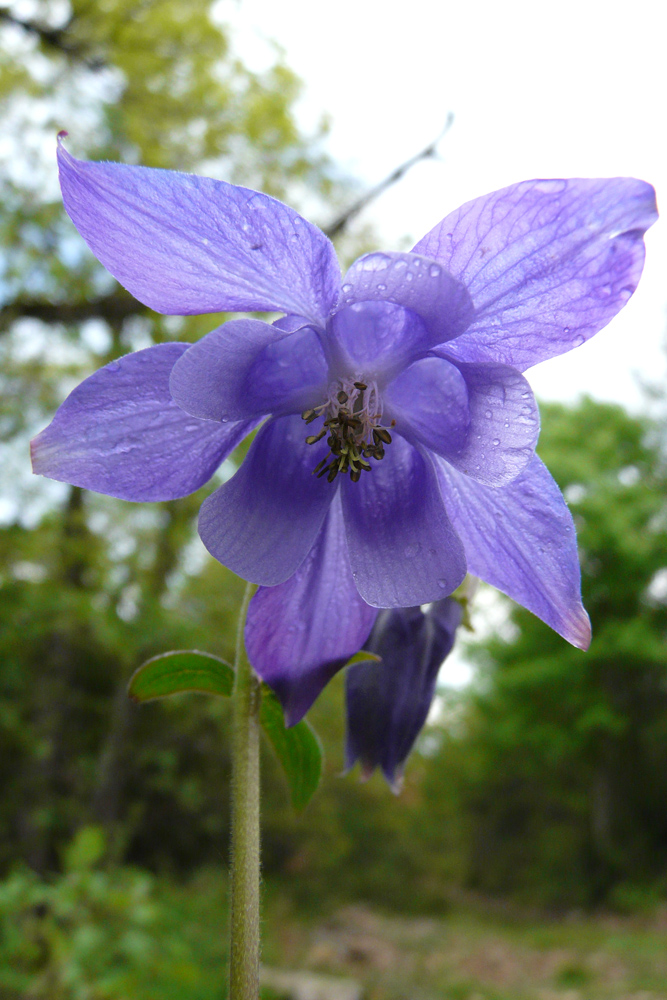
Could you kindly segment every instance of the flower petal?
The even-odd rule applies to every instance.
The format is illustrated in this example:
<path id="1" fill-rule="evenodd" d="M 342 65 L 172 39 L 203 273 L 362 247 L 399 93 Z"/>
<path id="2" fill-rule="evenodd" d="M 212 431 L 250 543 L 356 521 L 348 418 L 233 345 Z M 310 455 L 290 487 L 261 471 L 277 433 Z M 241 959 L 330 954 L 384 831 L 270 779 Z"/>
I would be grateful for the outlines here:
<path id="1" fill-rule="evenodd" d="M 469 436 L 470 414 L 467 387 L 458 367 L 439 357 L 427 357 L 413 363 L 388 385 L 383 398 L 384 405 L 383 418 L 384 424 L 396 419 L 396 430 L 410 440 L 421 442 L 425 447 L 447 457 L 457 454 L 464 449 Z"/>
<path id="2" fill-rule="evenodd" d="M 391 379 L 415 358 L 425 353 L 429 346 L 429 335 L 423 322 L 414 312 L 392 303 L 379 301 L 366 301 L 342 308 L 333 316 L 328 328 L 325 346 L 331 373 L 341 375 L 372 375 L 373 381 L 385 383 Z"/>
<path id="3" fill-rule="evenodd" d="M 282 703 L 288 725 L 293 725 L 303 717 L 328 681 L 364 643 L 378 612 L 362 600 L 355 586 L 349 563 L 340 499 L 336 496 L 317 538 L 305 560 L 290 578 L 278 586 L 259 589 L 251 601 L 245 630 L 246 646 L 250 661 L 261 678 L 276 692 Z"/>
<path id="4" fill-rule="evenodd" d="M 261 428 L 238 472 L 203 503 L 199 518 L 199 532 L 205 546 L 216 559 L 245 579 L 266 586 L 273 586 L 287 580 L 304 560 L 314 543 L 336 491 L 333 485 L 312 475 L 313 468 L 327 453 L 326 443 L 322 441 L 312 446 L 305 445 L 306 429 L 301 417 L 289 416 L 270 421 Z"/>
<path id="5" fill-rule="evenodd" d="M 287 333 L 277 326 L 250 319 L 230 320 L 191 346 L 174 367 L 170 382 L 172 397 L 184 410 L 198 417 L 214 420 L 238 419 L 273 414 L 295 413 L 322 402 L 326 389 L 327 367 L 317 334 L 311 327 L 305 326 L 293 333 Z"/>
<path id="6" fill-rule="evenodd" d="M 403 607 L 430 602 L 450 593 L 460 584 L 466 573 L 465 557 L 461 543 L 448 519 L 430 461 L 397 434 L 382 461 L 372 463 L 372 471 L 364 474 L 357 483 L 346 480 L 341 487 L 350 561 L 357 588 L 365 601 L 375 607 Z"/>
<path id="7" fill-rule="evenodd" d="M 508 485 L 496 490 L 476 483 L 439 460 L 437 466 L 447 509 L 454 525 L 464 544 L 470 572 L 496 587 L 539 617 L 572 644 L 585 650 L 590 643 L 590 622 L 581 602 L 580 575 L 574 526 L 570 512 L 556 484 L 541 460 L 536 455 L 517 479 Z"/>
<path id="8" fill-rule="evenodd" d="M 169 392 L 169 377 L 174 364 L 188 350 L 189 344 L 165 343 L 128 355 L 103 367 L 75 388 L 57 412 L 51 424 L 34 439 L 31 445 L 34 473 L 123 499 L 135 501 L 170 500 L 190 494 L 206 483 L 223 460 L 252 429 L 256 420 L 222 424 L 194 419 L 175 404 Z"/>
<path id="9" fill-rule="evenodd" d="M 453 339 L 465 331 L 473 317 L 473 306 L 466 288 L 436 261 L 415 253 L 375 252 L 363 256 L 353 263 L 343 280 L 339 309 L 356 303 L 377 300 L 394 303 L 409 309 L 421 318 L 428 333 L 428 347 Z"/>
<path id="10" fill-rule="evenodd" d="M 58 153 L 61 184 L 66 210 L 97 258 L 135 297 L 160 313 L 178 314 L 257 310 L 295 312 L 323 325 L 339 293 L 340 275 L 333 246 L 324 234 L 283 203 L 263 194 L 224 182 L 173 171 L 111 163 L 92 163 L 73 158 L 60 143 Z"/>
<path id="11" fill-rule="evenodd" d="M 419 607 L 380 611 L 370 637 L 363 647 L 380 656 L 381 662 L 366 661 L 349 667 L 346 674 L 346 702 L 347 720 L 346 765 L 349 770 L 359 758 L 366 777 L 379 766 L 392 787 L 397 791 L 403 766 L 426 720 L 434 695 L 439 668 L 453 647 L 456 630 L 461 621 L 462 607 L 457 601 L 448 598 L 435 603 L 424 614 Z"/>
<path id="12" fill-rule="evenodd" d="M 607 179 L 537 180 L 519 183 L 468 203 L 448 216 L 415 245 L 414 251 L 437 260 L 468 288 L 477 313 L 468 330 L 456 341 L 455 353 L 463 361 L 501 361 L 521 370 L 580 345 L 607 324 L 627 301 L 638 283 L 644 260 L 643 234 L 657 218 L 653 188 L 642 181 L 626 178 Z"/>
<path id="13" fill-rule="evenodd" d="M 501 486 L 515 478 L 533 457 L 539 431 L 539 412 L 528 382 L 516 370 L 504 365 L 484 364 L 452 364 L 442 357 L 428 357 L 415 362 L 389 385 L 386 392 L 385 422 L 390 418 L 395 419 L 400 433 L 434 451 L 474 480 L 492 486 Z"/>

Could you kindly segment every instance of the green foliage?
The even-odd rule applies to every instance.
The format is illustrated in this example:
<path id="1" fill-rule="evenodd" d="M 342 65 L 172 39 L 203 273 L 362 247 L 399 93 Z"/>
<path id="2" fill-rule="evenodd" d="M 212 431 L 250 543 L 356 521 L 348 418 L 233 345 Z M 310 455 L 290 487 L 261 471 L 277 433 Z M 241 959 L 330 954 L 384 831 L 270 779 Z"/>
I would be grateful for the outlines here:
<path id="1" fill-rule="evenodd" d="M 52 882 L 43 881 L 29 869 L 19 870 L 0 886 L 0 991 L 7 1000 L 27 996 L 40 1000 L 114 1000 L 132 988 L 137 968 L 149 962 L 156 949 L 151 931 L 156 917 L 152 879 L 144 873 L 129 870 L 106 872 L 95 869 L 100 849 L 104 850 L 103 836 L 99 829 L 83 828 L 65 852 L 65 872 Z"/>
<path id="2" fill-rule="evenodd" d="M 464 706 L 463 737 L 446 737 L 440 759 L 441 767 L 457 773 L 459 802 L 470 847 L 467 853 L 468 881 L 488 891 L 511 892 L 557 904 L 590 904 L 613 898 L 614 886 L 628 880 L 663 887 L 667 884 L 667 609 L 662 583 L 667 565 L 667 475 L 658 428 L 615 407 L 584 400 L 575 410 L 559 406 L 544 407 L 540 451 L 569 500 L 577 526 L 582 565 L 584 601 L 593 623 L 593 643 L 585 655 L 566 644 L 527 612 L 513 607 L 504 636 L 476 648 L 481 671 L 478 691 Z M 446 779 L 431 782 L 438 792 Z"/>
<path id="3" fill-rule="evenodd" d="M 275 694 L 265 685 L 261 687 L 260 720 L 262 727 L 282 766 L 290 789 L 292 805 L 298 811 L 303 810 L 317 789 L 322 774 L 322 749 L 316 734 L 307 721 L 303 720 L 290 728 L 286 728 L 282 708 Z"/>
<path id="4" fill-rule="evenodd" d="M 202 693 L 228 697 L 232 695 L 234 686 L 234 669 L 219 658 L 196 651 L 174 651 L 151 658 L 133 673 L 128 689 L 128 695 L 133 701 L 140 703 L 177 694 L 190 693 Z M 276 696 L 265 684 L 261 686 L 260 723 L 283 768 L 290 789 L 292 804 L 297 811 L 305 808 L 318 786 L 322 769 L 322 750 L 315 733 L 305 720 L 288 729 L 285 725 L 282 707 Z"/>
<path id="5" fill-rule="evenodd" d="M 139 703 L 180 693 L 203 693 L 229 697 L 232 693 L 234 685 L 234 669 L 222 659 L 193 650 L 164 653 L 150 659 L 135 671 L 128 686 L 128 695 L 134 701 Z"/>

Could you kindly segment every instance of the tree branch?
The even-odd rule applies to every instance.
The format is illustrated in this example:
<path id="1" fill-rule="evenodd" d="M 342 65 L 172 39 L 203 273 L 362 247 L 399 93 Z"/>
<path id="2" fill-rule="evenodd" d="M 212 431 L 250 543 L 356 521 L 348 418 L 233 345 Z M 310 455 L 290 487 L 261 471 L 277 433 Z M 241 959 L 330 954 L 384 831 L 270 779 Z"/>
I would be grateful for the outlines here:
<path id="1" fill-rule="evenodd" d="M 25 20 L 15 16 L 8 8 L 4 7 L 0 9 L 0 20 L 20 28 L 36 37 L 44 44 L 62 53 L 69 58 L 81 62 L 90 69 L 96 71 L 101 69 L 105 66 L 105 62 L 98 58 L 92 58 L 86 57 L 84 47 L 80 44 L 72 43 L 67 34 L 72 23 L 71 19 L 61 28 L 52 28 L 34 21 Z"/>
<path id="2" fill-rule="evenodd" d="M 72 324 L 95 318 L 110 321 L 121 321 L 131 316 L 147 312 L 148 308 L 139 302 L 120 287 L 109 294 L 85 301 L 73 302 L 53 302 L 43 299 L 19 299 L 0 308 L 0 329 L 5 329 L 20 318 L 34 318 L 46 323 L 55 323 Z"/>
<path id="3" fill-rule="evenodd" d="M 380 183 L 369 191 L 343 213 L 329 226 L 324 229 L 325 234 L 332 238 L 344 230 L 353 218 L 357 216 L 366 206 L 376 199 L 386 190 L 398 182 L 414 166 L 422 160 L 437 157 L 437 146 L 449 130 L 454 120 L 454 116 L 451 111 L 447 117 L 444 127 L 435 139 L 421 151 L 406 161 L 394 170 Z"/>

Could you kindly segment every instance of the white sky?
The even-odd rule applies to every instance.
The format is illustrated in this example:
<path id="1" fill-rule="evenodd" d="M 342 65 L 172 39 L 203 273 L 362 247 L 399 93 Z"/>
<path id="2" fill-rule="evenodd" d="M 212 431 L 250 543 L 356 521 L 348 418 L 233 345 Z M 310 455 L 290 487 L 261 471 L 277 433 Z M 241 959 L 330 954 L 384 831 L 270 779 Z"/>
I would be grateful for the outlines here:
<path id="1" fill-rule="evenodd" d="M 306 92 L 299 112 L 306 127 L 326 113 L 331 116 L 330 152 L 347 170 L 373 184 L 436 137 L 450 110 L 456 115 L 454 127 L 440 145 L 442 161 L 423 163 L 367 210 L 388 250 L 407 234 L 417 239 L 460 203 L 513 182 L 535 177 L 631 175 L 653 182 L 659 193 L 667 190 L 667 7 L 657 0 L 563 0 L 549 4 L 535 0 L 464 0 L 455 4 L 427 0 L 393 3 L 388 0 L 339 0 L 335 5 L 309 0 L 243 0 L 231 11 L 244 55 L 261 59 L 259 38 L 274 38 L 284 47 L 288 64 L 304 80 Z M 589 344 L 535 368 L 528 377 L 541 398 L 572 399 L 582 391 L 637 407 L 641 402 L 633 372 L 661 382 L 667 369 L 663 347 L 667 316 L 667 225 L 659 223 L 647 237 L 647 264 L 640 288 L 622 314 Z"/>
<path id="2" fill-rule="evenodd" d="M 373 185 L 435 138 L 451 109 L 456 123 L 441 145 L 442 161 L 422 163 L 367 211 L 387 250 L 408 234 L 416 240 L 449 211 L 465 201 L 508 184 L 533 177 L 605 176 L 628 175 L 651 181 L 659 193 L 667 191 L 667 6 L 657 0 L 568 0 L 546 3 L 535 0 L 460 0 L 456 3 L 419 0 L 392 4 L 391 0 L 339 0 L 334 4 L 305 0 L 240 0 L 235 17 L 244 56 L 261 60 L 260 38 L 274 38 L 284 48 L 288 65 L 304 79 L 306 93 L 299 112 L 306 128 L 328 113 L 332 124 L 328 148 L 345 169 Z M 533 369 L 528 377 L 540 398 L 570 400 L 583 392 L 638 408 L 642 403 L 634 372 L 651 381 L 663 382 L 667 368 L 663 347 L 667 318 L 667 224 L 659 223 L 647 236 L 647 265 L 638 291 L 620 316 L 588 344 Z M 470 667 L 456 653 L 447 662 L 440 680 L 459 686 L 470 678 Z"/>

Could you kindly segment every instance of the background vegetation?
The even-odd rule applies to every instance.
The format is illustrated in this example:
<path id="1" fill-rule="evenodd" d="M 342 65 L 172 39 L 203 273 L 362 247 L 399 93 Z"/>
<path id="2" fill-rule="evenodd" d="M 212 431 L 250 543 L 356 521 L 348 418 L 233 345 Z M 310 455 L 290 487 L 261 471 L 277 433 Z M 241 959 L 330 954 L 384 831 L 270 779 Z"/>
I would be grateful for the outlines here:
<path id="1" fill-rule="evenodd" d="M 229 658 L 242 584 L 202 552 L 193 520 L 204 492 L 174 503 L 136 506 L 30 477 L 26 444 L 80 378 L 121 354 L 169 339 L 197 339 L 222 318 L 164 318 L 151 313 L 116 285 L 76 238 L 60 204 L 54 165 L 55 133 L 67 127 L 73 153 L 207 173 L 281 195 L 326 228 L 358 194 L 321 151 L 321 135 L 302 135 L 293 112 L 301 85 L 275 52 L 261 73 L 247 70 L 209 4 L 172 0 L 24 1 L 0 7 L 0 99 L 5 126 L 0 144 L 0 384 L 0 428 L 4 443 L 0 543 L 0 998 L 220 998 L 229 773 L 227 705 L 193 695 L 137 708 L 126 697 L 127 678 L 140 661 L 169 648 L 200 648 Z M 467 639 L 479 671 L 471 689 L 441 692 L 441 715 L 409 763 L 405 790 L 397 800 L 382 782 L 343 777 L 342 677 L 333 682 L 310 713 L 327 752 L 324 782 L 304 815 L 294 815 L 278 765 L 268 749 L 264 761 L 264 847 L 269 961 L 364 974 L 371 996 L 515 997 L 581 990 L 586 997 L 667 996 L 656 915 L 667 890 L 667 532 L 665 444 L 658 399 L 657 418 L 631 416 L 615 407 L 584 400 L 576 407 L 544 406 L 540 451 L 570 501 L 579 530 L 586 602 L 596 638 L 588 655 L 571 648 L 528 613 L 507 604 L 505 622 L 488 640 Z M 630 915 L 622 925 L 581 917 L 577 926 L 548 923 L 541 939 L 535 926 L 576 909 Z M 513 956 L 514 972 L 499 975 L 478 964 L 496 947 Z M 343 258 L 364 250 L 370 233 L 344 230 L 337 237 Z M 313 939 L 312 921 L 330 920 L 324 942 Z M 401 919 L 372 916 L 368 906 L 402 914 Z"/>

